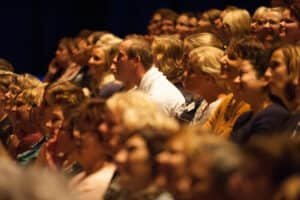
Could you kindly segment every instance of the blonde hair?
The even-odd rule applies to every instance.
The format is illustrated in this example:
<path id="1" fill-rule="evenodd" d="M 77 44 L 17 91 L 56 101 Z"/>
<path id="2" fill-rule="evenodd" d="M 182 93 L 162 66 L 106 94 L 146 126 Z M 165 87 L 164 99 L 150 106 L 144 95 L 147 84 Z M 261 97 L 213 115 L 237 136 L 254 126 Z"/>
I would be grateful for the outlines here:
<path id="1" fill-rule="evenodd" d="M 198 47 L 205 46 L 212 46 L 221 49 L 223 49 L 224 46 L 221 40 L 215 35 L 211 33 L 206 32 L 202 32 L 204 33 L 193 34 L 185 38 L 183 42 L 184 50 L 187 53 L 194 49 Z"/>
<path id="2" fill-rule="evenodd" d="M 152 44 L 152 51 L 154 59 L 155 65 L 155 66 L 159 68 L 167 78 L 173 82 L 180 81 L 182 77 L 183 73 L 184 70 L 182 65 L 183 51 L 183 46 L 181 40 L 177 38 L 174 36 L 161 36 L 159 37 L 155 37 L 155 38 Z"/>
<path id="3" fill-rule="evenodd" d="M 254 21 L 258 20 L 264 15 L 268 8 L 264 6 L 261 6 L 257 8 L 254 13 L 252 17 L 253 22 Z"/>
<path id="4" fill-rule="evenodd" d="M 118 120 L 122 123 L 127 130 L 132 131 L 140 130 L 146 128 L 152 128 L 156 130 L 160 130 L 168 132 L 174 132 L 179 129 L 179 125 L 174 119 L 169 117 L 160 111 L 154 102 L 145 94 L 141 92 L 137 91 L 131 91 L 127 92 L 123 92 L 115 94 L 115 95 L 107 100 L 107 105 L 115 117 L 119 118 Z"/>
<path id="5" fill-rule="evenodd" d="M 189 62 L 191 66 L 195 67 L 201 71 L 208 74 L 212 76 L 217 80 L 220 78 L 221 72 L 221 65 L 220 60 L 224 53 L 225 52 L 215 47 L 206 46 L 204 47 L 199 47 L 191 51 L 189 55 Z"/>
<path id="6" fill-rule="evenodd" d="M 230 37 L 237 36 L 242 36 L 246 34 L 249 34 L 251 29 L 251 17 L 248 11 L 244 9 L 237 9 L 226 13 L 226 14 L 223 19 L 223 24 L 228 26 L 229 30 Z"/>

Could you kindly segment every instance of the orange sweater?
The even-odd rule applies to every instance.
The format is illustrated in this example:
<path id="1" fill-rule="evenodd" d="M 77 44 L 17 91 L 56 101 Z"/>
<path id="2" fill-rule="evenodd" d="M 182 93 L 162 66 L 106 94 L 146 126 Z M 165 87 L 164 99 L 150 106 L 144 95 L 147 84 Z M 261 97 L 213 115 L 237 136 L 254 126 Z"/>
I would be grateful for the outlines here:
<path id="1" fill-rule="evenodd" d="M 240 115 L 250 110 L 250 106 L 246 103 L 242 101 L 237 101 L 232 93 L 231 93 L 224 97 L 223 99 L 219 106 L 209 118 L 203 126 L 203 128 L 210 131 L 214 134 L 219 135 L 225 138 L 229 138 L 230 135 L 232 131 L 233 126 Z"/>

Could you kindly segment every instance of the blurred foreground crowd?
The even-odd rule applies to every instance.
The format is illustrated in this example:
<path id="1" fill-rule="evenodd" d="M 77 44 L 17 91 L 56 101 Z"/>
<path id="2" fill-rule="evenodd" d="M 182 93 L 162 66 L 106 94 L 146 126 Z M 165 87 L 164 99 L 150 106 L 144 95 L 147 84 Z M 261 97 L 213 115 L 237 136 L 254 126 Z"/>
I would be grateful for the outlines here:
<path id="1" fill-rule="evenodd" d="M 300 200 L 300 45 L 300 0 L 277 0 L 271 2 L 271 7 L 258 7 L 251 17 L 247 10 L 228 5 L 224 10 L 212 9 L 199 13 L 177 13 L 169 9 L 158 9 L 149 22 L 147 35 L 130 34 L 123 39 L 107 31 L 82 30 L 75 38 L 63 38 L 59 41 L 55 56 L 50 63 L 43 81 L 30 74 L 16 74 L 13 67 L 6 59 L 0 59 L 0 200 L 101 200 L 172 200 Z"/>

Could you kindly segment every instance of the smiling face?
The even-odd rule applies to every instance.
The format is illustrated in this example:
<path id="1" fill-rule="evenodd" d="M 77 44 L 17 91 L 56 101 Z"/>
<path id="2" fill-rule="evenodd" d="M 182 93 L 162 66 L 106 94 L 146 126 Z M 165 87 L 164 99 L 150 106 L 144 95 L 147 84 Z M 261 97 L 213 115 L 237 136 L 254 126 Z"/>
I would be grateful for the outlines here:
<path id="1" fill-rule="evenodd" d="M 280 40 L 279 36 L 280 22 L 282 18 L 282 16 L 280 12 L 270 11 L 266 11 L 266 13 L 262 16 L 261 21 L 263 24 L 263 26 L 261 32 L 256 33 L 258 34 L 257 36 L 266 46 L 270 45 L 268 46 L 273 45 L 271 44 Z"/>
<path id="2" fill-rule="evenodd" d="M 241 66 L 239 75 L 235 78 L 234 82 L 239 90 L 238 95 L 239 98 L 247 102 L 251 103 L 253 99 L 256 99 L 258 94 L 259 96 L 264 89 L 264 88 L 267 84 L 264 77 L 260 77 L 252 64 L 248 60 L 244 60 L 241 62 Z"/>
<path id="3" fill-rule="evenodd" d="M 106 69 L 106 58 L 104 50 L 100 47 L 96 47 L 92 49 L 91 53 L 90 58 L 88 61 L 89 69 L 92 76 L 97 80 L 100 78 L 102 78 L 102 76 Z"/>
<path id="4" fill-rule="evenodd" d="M 290 10 L 286 8 L 282 14 L 282 19 L 280 23 L 280 38 L 288 43 L 294 44 L 295 43 L 300 39 L 300 26 L 299 22 L 296 18 L 296 17 L 292 15 Z"/>
<path id="5" fill-rule="evenodd" d="M 220 61 L 221 63 L 221 76 L 222 78 L 225 82 L 233 93 L 236 94 L 238 91 L 238 89 L 234 83 L 234 79 L 238 76 L 240 67 L 242 60 L 232 51 L 227 51 L 221 59 Z"/>

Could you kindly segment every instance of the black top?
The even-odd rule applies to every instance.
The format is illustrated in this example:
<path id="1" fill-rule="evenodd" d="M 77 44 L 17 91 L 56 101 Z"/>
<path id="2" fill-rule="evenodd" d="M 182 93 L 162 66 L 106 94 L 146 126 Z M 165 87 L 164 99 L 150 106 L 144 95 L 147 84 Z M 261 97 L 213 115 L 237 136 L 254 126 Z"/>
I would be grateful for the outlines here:
<path id="1" fill-rule="evenodd" d="M 289 136 L 293 137 L 300 136 L 300 112 L 298 112 L 296 113 L 291 115 L 286 121 L 283 125 L 281 130 L 282 130 L 283 133 L 288 135 Z"/>
<path id="2" fill-rule="evenodd" d="M 244 144 L 249 140 L 251 136 L 259 134 L 260 135 L 265 135 L 278 132 L 280 127 L 282 126 L 284 122 L 288 119 L 289 115 L 288 111 L 281 105 L 277 103 L 273 103 L 263 110 L 255 114 L 251 111 L 243 114 L 239 117 L 234 125 L 233 130 L 231 135 L 231 139 L 235 142 L 240 144 Z"/>

